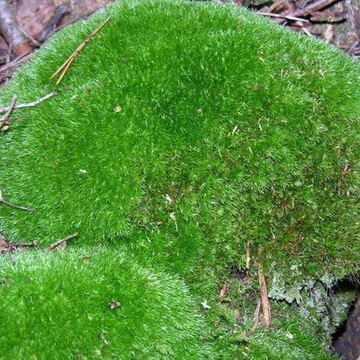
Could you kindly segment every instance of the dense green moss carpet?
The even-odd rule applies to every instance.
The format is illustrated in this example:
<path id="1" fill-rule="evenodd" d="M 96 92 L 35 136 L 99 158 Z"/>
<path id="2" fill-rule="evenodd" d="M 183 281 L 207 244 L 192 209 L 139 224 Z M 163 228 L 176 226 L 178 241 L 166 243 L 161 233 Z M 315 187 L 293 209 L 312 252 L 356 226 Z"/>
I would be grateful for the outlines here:
<path id="1" fill-rule="evenodd" d="M 79 234 L 63 253 L 29 252 L 0 260 L 0 359 L 96 358 L 143 359 L 256 358 L 327 359 L 331 333 L 343 318 L 351 293 L 341 294 L 328 303 L 327 290 L 337 279 L 358 272 L 360 259 L 359 202 L 360 168 L 360 65 L 324 43 L 294 34 L 242 9 L 228 5 L 171 1 L 121 1 L 101 12 L 54 35 L 16 75 L 0 94 L 1 103 L 6 106 L 15 92 L 20 102 L 32 101 L 56 89 L 58 95 L 33 108 L 13 111 L 19 118 L 0 134 L 0 188 L 6 200 L 36 209 L 29 213 L 0 204 L 0 232 L 10 240 L 37 240 L 43 247 L 73 232 Z M 264 267 L 273 308 L 273 328 L 268 332 L 262 327 L 250 334 L 259 291 L 256 262 Z M 58 87 L 49 77 L 98 24 L 111 14 L 111 20 L 79 54 Z M 245 269 L 246 243 L 250 243 L 252 264 L 246 281 L 237 281 L 233 268 Z M 223 300 L 217 296 L 226 278 L 231 290 Z M 111 301 L 122 305 L 110 310 Z M 233 317 L 236 308 L 242 319 Z"/>

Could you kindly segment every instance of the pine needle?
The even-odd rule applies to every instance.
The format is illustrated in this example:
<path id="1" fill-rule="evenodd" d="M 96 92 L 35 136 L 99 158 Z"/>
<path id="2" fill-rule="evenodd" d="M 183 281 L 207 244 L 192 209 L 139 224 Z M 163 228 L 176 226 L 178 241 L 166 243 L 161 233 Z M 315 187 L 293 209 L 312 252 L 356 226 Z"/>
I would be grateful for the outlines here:
<path id="1" fill-rule="evenodd" d="M 50 78 L 51 79 L 55 78 L 61 71 L 61 73 L 56 83 L 58 85 L 62 80 L 71 65 L 75 58 L 86 45 L 103 27 L 110 21 L 111 17 L 109 17 L 96 28 L 90 34 L 75 50 L 69 57 L 53 74 Z"/>

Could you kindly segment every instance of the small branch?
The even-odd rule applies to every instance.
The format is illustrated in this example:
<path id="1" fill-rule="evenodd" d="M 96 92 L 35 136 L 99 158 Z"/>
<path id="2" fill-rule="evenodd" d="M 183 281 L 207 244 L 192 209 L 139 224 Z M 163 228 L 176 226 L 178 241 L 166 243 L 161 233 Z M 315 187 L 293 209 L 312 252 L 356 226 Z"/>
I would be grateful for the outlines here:
<path id="1" fill-rule="evenodd" d="M 27 211 L 34 211 L 34 209 L 25 207 L 23 206 L 16 205 L 11 203 L 7 201 L 3 198 L 1 190 L 0 191 L 0 203 L 1 203 L 8 206 L 13 208 L 22 210 Z"/>
<path id="2" fill-rule="evenodd" d="M 314 2 L 303 8 L 297 10 L 286 15 L 289 17 L 302 17 L 307 16 L 313 13 L 323 9 L 336 2 L 340 0 L 319 0 Z M 285 23 L 286 19 L 281 19 L 280 21 L 279 19 L 279 24 Z"/>
<path id="3" fill-rule="evenodd" d="M 32 54 L 33 53 L 29 53 L 18 57 L 9 63 L 0 68 L 0 84 L 4 82 L 10 78 L 16 69 L 18 67 L 25 62 L 31 58 Z"/>
<path id="4" fill-rule="evenodd" d="M 36 241 L 30 241 L 28 242 L 11 242 L 8 244 L 12 247 L 37 247 L 38 245 Z"/>
<path id="5" fill-rule="evenodd" d="M 263 319 L 264 324 L 267 329 L 270 329 L 271 325 L 271 313 L 270 306 L 267 289 L 266 281 L 265 277 L 263 273 L 262 265 L 259 263 L 257 264 L 258 270 L 258 274 L 260 290 L 260 296 L 262 305 Z M 260 256 L 263 250 L 263 249 L 260 245 L 259 250 L 259 254 Z"/>
<path id="6" fill-rule="evenodd" d="M 36 100 L 32 102 L 21 104 L 15 104 L 13 108 L 13 109 L 17 109 L 30 107 L 34 107 L 40 103 L 58 94 L 55 92 L 51 92 L 43 97 Z M 0 113 L 8 112 L 11 107 L 11 104 L 10 106 L 2 108 L 0 108 Z"/>
<path id="7" fill-rule="evenodd" d="M 259 10 L 258 14 L 269 17 L 279 18 L 284 19 L 291 21 L 296 21 L 308 23 L 309 21 L 309 20 L 297 17 L 284 15 L 280 14 L 271 13 L 267 12 L 260 12 Z"/>
<path id="8" fill-rule="evenodd" d="M 74 238 L 78 236 L 78 233 L 74 233 L 67 236 L 66 237 L 59 240 L 58 240 L 50 245 L 45 249 L 48 251 L 52 251 L 56 250 L 59 246 L 65 243 L 69 240 Z"/>
<path id="9" fill-rule="evenodd" d="M 0 117 L 0 130 L 4 130 L 4 128 L 8 128 L 9 121 L 9 117 L 16 104 L 16 102 L 17 98 L 15 94 L 12 98 L 10 105 L 7 111 L 1 119 Z"/>
<path id="10" fill-rule="evenodd" d="M 69 57 L 54 73 L 50 78 L 51 80 L 55 77 L 61 72 L 60 76 L 57 81 L 56 84 L 58 85 L 61 81 L 75 58 L 86 45 L 110 20 L 112 18 L 110 17 L 103 22 L 94 30 L 90 33 L 90 34 L 78 47 Z"/>
<path id="11" fill-rule="evenodd" d="M 0 233 L 0 253 L 8 253 L 8 254 L 12 253 L 15 248 L 20 247 L 37 246 L 37 244 L 35 241 L 25 242 L 8 242 Z"/>

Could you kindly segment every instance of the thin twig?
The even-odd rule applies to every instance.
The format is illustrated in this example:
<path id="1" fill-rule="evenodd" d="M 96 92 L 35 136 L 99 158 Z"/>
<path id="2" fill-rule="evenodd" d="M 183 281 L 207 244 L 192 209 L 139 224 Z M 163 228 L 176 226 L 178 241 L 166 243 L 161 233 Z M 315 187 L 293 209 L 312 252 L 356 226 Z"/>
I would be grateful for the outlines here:
<path id="1" fill-rule="evenodd" d="M 0 191 L 0 203 L 1 203 L 8 206 L 13 208 L 22 210 L 27 211 L 34 211 L 34 209 L 25 207 L 23 206 L 16 205 L 7 201 L 3 198 L 1 190 Z"/>
<path id="2" fill-rule="evenodd" d="M 296 21 L 308 23 L 309 21 L 309 20 L 298 17 L 290 16 L 279 14 L 272 13 L 266 12 L 260 12 L 259 10 L 258 14 L 265 16 L 271 17 L 284 19 L 292 21 Z"/>
<path id="3" fill-rule="evenodd" d="M 78 233 L 74 233 L 67 236 L 66 237 L 56 241 L 50 245 L 45 249 L 48 251 L 52 251 L 59 247 L 62 244 L 68 240 L 72 239 L 78 236 Z"/>
<path id="4" fill-rule="evenodd" d="M 112 17 L 109 17 L 96 28 L 90 34 L 75 50 L 69 57 L 54 73 L 50 78 L 51 80 L 55 77 L 61 72 L 60 76 L 56 83 L 57 84 L 59 84 L 65 75 L 71 64 L 75 58 L 79 53 L 94 36 L 108 23 L 111 18 Z"/>
<path id="5" fill-rule="evenodd" d="M 263 323 L 268 330 L 271 326 L 271 311 L 270 306 L 267 289 L 266 281 L 265 277 L 263 273 L 263 269 L 261 264 L 257 263 L 258 270 L 258 274 L 260 290 L 260 296 L 262 305 L 263 319 Z M 259 254 L 260 256 L 263 250 L 263 249 L 260 245 L 259 250 Z"/>
<path id="6" fill-rule="evenodd" d="M 35 241 L 25 242 L 8 242 L 0 233 L 0 253 L 5 253 L 9 254 L 12 253 L 15 248 L 20 247 L 37 246 L 37 244 Z"/>
<path id="7" fill-rule="evenodd" d="M 25 62 L 30 59 L 33 53 L 29 53 L 20 56 L 15 59 L 9 63 L 5 65 L 0 68 L 0 84 L 1 84 L 10 78 L 16 69 L 18 67 Z"/>
<path id="8" fill-rule="evenodd" d="M 12 247 L 29 247 L 34 246 L 32 247 L 37 247 L 38 245 L 36 241 L 30 241 L 26 242 L 11 242 L 8 244 Z"/>
<path id="9" fill-rule="evenodd" d="M 55 92 L 51 92 L 43 97 L 36 100 L 32 102 L 21 104 L 15 104 L 13 108 L 13 109 L 17 109 L 30 107 L 34 107 L 40 103 L 58 94 Z M 2 108 L 0 108 L 0 113 L 3 113 L 8 111 L 11 107 L 11 104 L 10 106 Z"/>
<path id="10" fill-rule="evenodd" d="M 4 114 L 2 118 L 0 118 L 0 129 L 1 131 L 4 127 L 8 128 L 8 126 L 7 126 L 9 122 L 9 117 L 16 104 L 16 102 L 17 98 L 15 94 L 12 98 L 11 102 L 6 113 Z"/>

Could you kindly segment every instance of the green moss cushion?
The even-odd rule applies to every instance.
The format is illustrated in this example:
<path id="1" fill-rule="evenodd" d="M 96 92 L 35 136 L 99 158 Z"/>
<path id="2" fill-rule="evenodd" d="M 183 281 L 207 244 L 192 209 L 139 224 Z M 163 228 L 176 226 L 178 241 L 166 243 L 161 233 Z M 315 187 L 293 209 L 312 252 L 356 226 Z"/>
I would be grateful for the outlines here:
<path id="1" fill-rule="evenodd" d="M 171 1 L 127 1 L 117 3 L 85 21 L 65 29 L 48 41 L 27 65 L 21 68 L 0 95 L 1 104 L 7 105 L 15 92 L 19 102 L 32 101 L 56 89 L 58 95 L 33 108 L 14 111 L 13 116 L 19 116 L 8 131 L 0 133 L 0 188 L 8 201 L 34 208 L 34 212 L 25 212 L 0 205 L 0 232 L 10 239 L 36 240 L 45 245 L 76 231 L 80 235 L 71 245 L 117 245 L 128 250 L 140 265 L 183 277 L 195 299 L 212 301 L 209 324 L 219 315 L 214 299 L 232 267 L 245 267 L 245 243 L 250 242 L 251 259 L 262 263 L 273 299 L 300 304 L 309 286 L 320 280 L 329 286 L 337 279 L 359 270 L 360 252 L 359 190 L 360 180 L 360 68 L 358 64 L 324 43 L 289 32 L 245 10 L 226 5 Z M 59 87 L 49 78 L 85 37 L 109 15 L 113 18 L 78 55 Z M 255 267 L 252 260 L 253 281 L 240 288 L 236 298 L 250 329 L 258 292 Z M 256 255 L 260 244 L 263 248 L 262 257 Z"/>
<path id="2" fill-rule="evenodd" d="M 200 336 L 204 334 L 204 326 L 195 312 L 195 308 L 183 283 L 170 275 L 156 274 L 135 264 L 133 259 L 121 252 L 102 249 L 92 250 L 78 249 L 75 251 L 69 250 L 64 253 L 41 253 L 23 254 L 15 256 L 15 266 L 10 259 L 1 259 L 0 310 L 0 346 L 2 359 L 94 359 L 98 358 L 115 359 L 149 359 L 180 358 L 186 353 L 188 359 L 196 359 L 209 356 L 208 348 L 201 343 Z"/>

